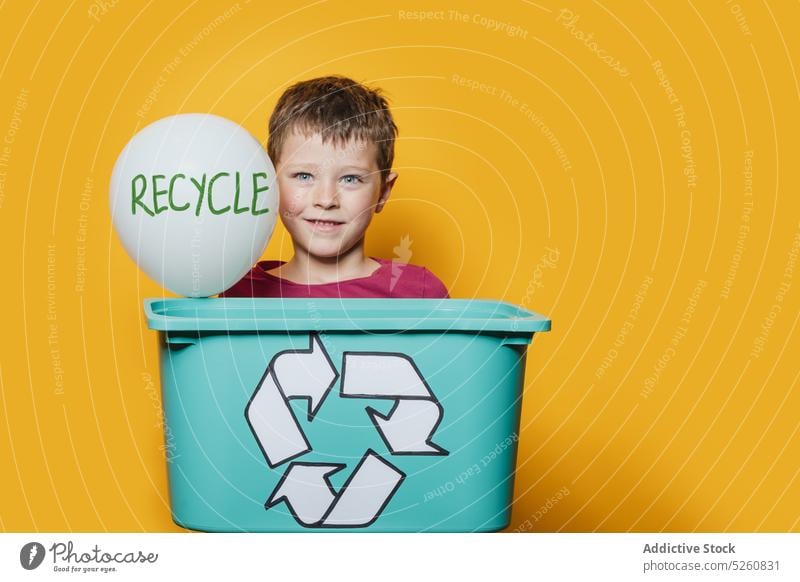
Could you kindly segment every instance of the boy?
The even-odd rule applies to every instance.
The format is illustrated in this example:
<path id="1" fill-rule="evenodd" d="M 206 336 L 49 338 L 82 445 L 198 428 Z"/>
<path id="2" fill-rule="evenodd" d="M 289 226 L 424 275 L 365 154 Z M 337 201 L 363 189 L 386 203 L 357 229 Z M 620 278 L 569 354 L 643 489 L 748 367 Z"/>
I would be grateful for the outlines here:
<path id="1" fill-rule="evenodd" d="M 345 77 L 324 77 L 298 83 L 286 90 L 279 100 L 269 122 L 268 154 L 275 165 L 279 187 L 281 220 L 292 237 L 294 256 L 289 262 L 261 261 L 242 279 L 221 295 L 225 297 L 347 297 L 448 298 L 449 294 L 444 284 L 426 268 L 365 256 L 365 233 L 374 214 L 382 210 L 397 179 L 397 173 L 392 171 L 396 127 L 386 101 L 378 90 L 372 90 Z"/>

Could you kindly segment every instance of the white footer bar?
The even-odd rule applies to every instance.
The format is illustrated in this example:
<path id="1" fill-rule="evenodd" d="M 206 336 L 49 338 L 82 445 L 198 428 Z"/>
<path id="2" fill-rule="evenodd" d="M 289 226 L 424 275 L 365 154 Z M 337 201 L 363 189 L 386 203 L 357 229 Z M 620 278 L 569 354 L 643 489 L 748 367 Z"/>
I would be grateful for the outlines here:
<path id="1" fill-rule="evenodd" d="M 194 534 L 14 533 L 0 535 L 0 580 L 124 580 L 163 579 L 171 575 L 183 580 L 194 573 L 204 579 L 213 577 L 258 576 L 258 580 L 272 580 L 292 576 L 294 580 L 346 581 L 369 580 L 408 580 L 411 574 L 419 580 L 491 580 L 501 582 L 516 580 L 716 580 L 800 580 L 800 534 L 320 534 Z"/>

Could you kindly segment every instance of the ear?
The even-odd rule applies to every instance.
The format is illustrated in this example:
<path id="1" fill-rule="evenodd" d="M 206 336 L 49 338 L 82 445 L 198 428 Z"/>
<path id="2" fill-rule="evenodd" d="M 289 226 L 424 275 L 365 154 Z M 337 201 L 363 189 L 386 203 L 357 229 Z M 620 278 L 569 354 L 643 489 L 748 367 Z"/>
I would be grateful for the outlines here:
<path id="1" fill-rule="evenodd" d="M 398 175 L 396 172 L 390 172 L 387 177 L 383 182 L 380 195 L 375 208 L 375 213 L 381 212 L 388 199 L 392 189 L 396 182 Z"/>

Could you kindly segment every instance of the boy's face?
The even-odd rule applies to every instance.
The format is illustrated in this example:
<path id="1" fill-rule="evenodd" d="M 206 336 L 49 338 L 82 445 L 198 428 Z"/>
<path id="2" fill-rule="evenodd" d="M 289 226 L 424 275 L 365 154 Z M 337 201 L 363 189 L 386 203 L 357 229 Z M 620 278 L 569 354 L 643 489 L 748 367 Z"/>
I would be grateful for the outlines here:
<path id="1" fill-rule="evenodd" d="M 280 211 L 283 222 L 289 232 L 296 247 L 300 247 L 310 255 L 321 258 L 331 258 L 345 253 L 362 240 L 374 213 L 382 211 L 397 177 L 393 172 L 383 183 L 377 163 L 377 147 L 374 143 L 350 141 L 344 146 L 329 142 L 324 144 L 318 132 L 309 138 L 298 132 L 292 132 L 283 143 L 277 170 L 280 195 Z"/>

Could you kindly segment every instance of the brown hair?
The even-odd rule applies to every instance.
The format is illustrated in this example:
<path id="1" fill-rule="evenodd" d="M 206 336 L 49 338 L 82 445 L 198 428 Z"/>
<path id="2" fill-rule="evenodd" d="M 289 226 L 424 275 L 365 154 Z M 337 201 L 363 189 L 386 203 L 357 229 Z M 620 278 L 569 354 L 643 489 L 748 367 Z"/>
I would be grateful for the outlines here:
<path id="1" fill-rule="evenodd" d="M 286 136 L 296 130 L 306 135 L 320 133 L 323 143 L 331 141 L 338 145 L 344 145 L 352 139 L 376 143 L 378 149 L 377 163 L 384 181 L 391 170 L 394 154 L 394 143 L 398 130 L 381 90 L 369 88 L 348 78 L 340 76 L 328 76 L 300 82 L 288 88 L 279 99 L 269 122 L 268 154 L 274 163 L 278 164 Z"/>

